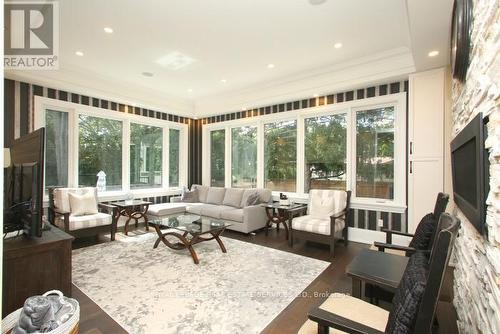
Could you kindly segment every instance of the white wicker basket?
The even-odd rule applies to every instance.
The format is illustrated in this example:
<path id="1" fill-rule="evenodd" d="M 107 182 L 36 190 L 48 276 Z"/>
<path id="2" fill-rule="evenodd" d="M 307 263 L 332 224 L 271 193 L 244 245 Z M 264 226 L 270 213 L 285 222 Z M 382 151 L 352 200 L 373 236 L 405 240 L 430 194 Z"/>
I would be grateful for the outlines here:
<path id="1" fill-rule="evenodd" d="M 79 326 L 80 308 L 78 303 L 76 300 L 72 299 L 76 304 L 76 308 L 75 312 L 69 319 L 54 330 L 47 333 L 54 334 L 75 334 L 79 333 Z M 21 308 L 6 316 L 2 321 L 2 334 L 9 334 L 12 330 L 17 324 L 22 310 Z M 57 290 L 52 290 L 47 292 L 42 296 L 46 296 L 54 294 L 59 295 L 62 299 L 63 295 L 62 292 Z M 33 334 L 39 334 L 38 332 Z"/>

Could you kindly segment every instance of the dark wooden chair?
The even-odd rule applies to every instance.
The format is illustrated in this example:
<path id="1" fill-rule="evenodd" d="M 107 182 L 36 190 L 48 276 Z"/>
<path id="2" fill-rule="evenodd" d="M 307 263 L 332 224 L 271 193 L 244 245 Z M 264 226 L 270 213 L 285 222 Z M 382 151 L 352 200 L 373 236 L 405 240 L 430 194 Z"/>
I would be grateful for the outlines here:
<path id="1" fill-rule="evenodd" d="M 437 196 L 435 207 L 433 212 L 423 217 L 416 229 L 414 234 L 383 228 L 380 230 L 386 234 L 386 243 L 379 242 L 375 242 L 371 249 L 375 249 L 397 255 L 408 256 L 417 250 L 423 250 L 430 251 L 436 232 L 437 223 L 441 214 L 445 211 L 449 200 L 449 195 L 445 193 L 440 192 Z M 393 235 L 402 236 L 412 238 L 409 246 L 405 246 L 393 244 Z M 422 240 L 426 240 L 423 243 Z"/>
<path id="2" fill-rule="evenodd" d="M 112 242 L 114 241 L 117 228 L 118 207 L 98 202 L 97 195 L 97 189 L 92 187 L 84 188 L 74 188 L 52 187 L 49 190 L 49 198 L 48 219 L 50 223 L 62 229 L 67 233 L 77 238 L 91 236 L 95 236 L 101 233 L 110 233 Z M 99 213 L 98 214 L 74 217 L 71 215 L 68 196 L 68 192 L 85 192 L 87 191 L 93 191 L 95 195 Z"/>
<path id="3" fill-rule="evenodd" d="M 443 283 L 445 272 L 459 227 L 460 223 L 458 219 L 444 212 L 439 219 L 439 231 L 429 259 L 422 251 L 414 252 L 409 261 L 393 301 L 393 306 L 390 312 L 354 297 L 333 295 L 328 298 L 321 306 L 313 308 L 308 315 L 308 319 L 299 332 L 300 334 L 315 333 L 329 333 L 329 328 L 348 333 L 358 334 L 403 333 L 411 333 L 422 334 L 431 333 L 438 301 L 439 294 Z"/>
<path id="4" fill-rule="evenodd" d="M 336 240 L 342 238 L 345 246 L 348 244 L 348 223 L 350 204 L 351 191 L 329 190 L 324 190 L 312 189 L 309 194 L 308 214 L 303 216 L 293 218 L 290 228 L 290 244 L 293 248 L 293 243 L 296 238 L 329 245 L 331 255 L 333 258 Z"/>

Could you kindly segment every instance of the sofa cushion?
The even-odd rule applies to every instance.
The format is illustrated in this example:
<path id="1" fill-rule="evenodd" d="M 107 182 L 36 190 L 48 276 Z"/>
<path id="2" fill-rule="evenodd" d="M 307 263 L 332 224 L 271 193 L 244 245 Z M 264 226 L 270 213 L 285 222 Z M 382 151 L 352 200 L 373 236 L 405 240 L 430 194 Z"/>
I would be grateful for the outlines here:
<path id="1" fill-rule="evenodd" d="M 148 211 L 148 215 L 157 216 L 159 217 L 168 215 L 172 214 L 181 213 L 185 212 L 186 206 L 186 204 L 182 203 L 161 203 L 163 204 L 158 204 L 150 205 Z"/>
<path id="2" fill-rule="evenodd" d="M 191 190 L 197 190 L 198 194 L 198 198 L 199 202 L 206 203 L 209 187 L 201 185 L 194 184 L 191 186 Z"/>
<path id="3" fill-rule="evenodd" d="M 250 195 L 248 198 L 245 206 L 251 206 L 259 204 L 261 202 L 260 197 L 260 195 L 256 192 L 255 192 L 251 194 Z"/>
<path id="4" fill-rule="evenodd" d="M 76 216 L 70 215 L 69 218 L 69 227 L 70 231 L 72 231 L 86 228 L 90 228 L 99 226 L 110 225 L 112 222 L 112 216 L 108 214 L 102 213 L 98 213 L 96 214 L 80 216 Z M 64 229 L 64 223 L 63 219 L 56 219 L 55 223 L 59 228 Z"/>
<path id="5" fill-rule="evenodd" d="M 186 203 L 194 203 L 199 202 L 198 194 L 198 190 L 196 189 L 195 189 L 191 191 L 185 191 L 182 193 L 180 201 Z"/>
<path id="6" fill-rule="evenodd" d="M 257 189 L 257 191 L 259 194 L 261 203 L 268 203 L 270 202 L 272 197 L 272 193 L 271 190 L 267 189 L 265 189 L 259 188 L 261 189 Z"/>
<path id="7" fill-rule="evenodd" d="M 225 210 L 221 211 L 221 217 L 219 218 L 223 219 L 242 223 L 243 221 L 244 214 L 243 213 L 243 209 L 234 209 L 234 208 L 230 210 Z"/>
<path id="8" fill-rule="evenodd" d="M 231 206 L 237 208 L 239 208 L 241 204 L 242 198 L 244 191 L 243 189 L 233 188 L 227 188 L 225 192 L 224 198 L 222 204 L 224 205 Z"/>
<path id="9" fill-rule="evenodd" d="M 213 205 L 207 204 L 201 207 L 201 215 L 218 219 L 221 218 L 221 213 L 227 210 L 233 210 L 234 208 L 230 206 L 218 205 Z"/>
<path id="10" fill-rule="evenodd" d="M 207 194 L 206 203 L 209 204 L 221 205 L 223 201 L 225 194 L 226 189 L 225 188 L 217 187 L 210 187 Z"/>
<path id="11" fill-rule="evenodd" d="M 194 214 L 201 215 L 201 209 L 204 205 L 208 205 L 204 203 L 185 203 L 186 207 L 186 212 L 192 213 Z"/>
<path id="12" fill-rule="evenodd" d="M 325 235 L 330 235 L 331 224 L 329 218 L 319 218 L 309 215 L 297 217 L 292 220 L 292 229 L 297 230 L 315 233 Z M 345 224 L 344 219 L 336 219 L 335 224 L 335 233 L 339 232 L 344 228 Z"/>
<path id="13" fill-rule="evenodd" d="M 240 207 L 242 207 L 242 208 L 247 206 L 248 199 L 252 194 L 256 194 L 257 192 L 257 190 L 252 188 L 253 189 L 245 189 L 242 195 L 241 204 L 240 202 Z"/>

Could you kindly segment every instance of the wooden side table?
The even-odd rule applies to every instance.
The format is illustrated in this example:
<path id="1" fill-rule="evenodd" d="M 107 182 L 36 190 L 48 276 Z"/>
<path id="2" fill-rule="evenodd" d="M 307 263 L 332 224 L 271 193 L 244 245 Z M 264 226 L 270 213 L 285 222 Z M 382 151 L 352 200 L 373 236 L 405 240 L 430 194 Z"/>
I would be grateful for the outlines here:
<path id="1" fill-rule="evenodd" d="M 128 235 L 128 227 L 131 220 L 134 219 L 136 227 L 138 226 L 138 220 L 144 217 L 146 227 L 146 231 L 149 231 L 149 225 L 148 221 L 147 212 L 151 203 L 146 201 L 138 200 L 127 200 L 123 201 L 119 201 L 110 203 L 112 205 L 119 207 L 115 216 L 117 223 L 120 216 L 128 217 L 124 227 L 125 235 Z"/>
<path id="2" fill-rule="evenodd" d="M 261 204 L 265 208 L 268 219 L 265 229 L 266 237 L 268 234 L 268 230 L 271 228 L 272 224 L 276 224 L 279 232 L 280 224 L 284 225 L 286 235 L 286 239 L 290 241 L 289 234 L 289 229 L 291 226 L 291 222 L 294 217 L 304 214 L 307 209 L 307 205 L 303 204 L 281 205 L 278 203 L 271 204 Z"/>

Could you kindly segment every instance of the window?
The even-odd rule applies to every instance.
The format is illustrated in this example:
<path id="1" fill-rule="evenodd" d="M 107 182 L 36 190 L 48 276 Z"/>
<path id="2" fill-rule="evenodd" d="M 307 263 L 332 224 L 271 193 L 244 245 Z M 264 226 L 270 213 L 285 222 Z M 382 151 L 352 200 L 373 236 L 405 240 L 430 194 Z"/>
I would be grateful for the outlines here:
<path id="1" fill-rule="evenodd" d="M 257 178 L 257 127 L 253 126 L 245 126 L 243 127 L 233 128 L 231 134 L 231 139 L 232 143 L 231 148 L 231 185 L 235 188 L 255 188 L 257 185 L 256 176 Z"/>
<path id="2" fill-rule="evenodd" d="M 52 110 L 46 110 L 45 116 L 46 132 L 45 174 L 45 188 L 56 186 L 68 186 L 68 113 Z"/>
<path id="3" fill-rule="evenodd" d="M 346 190 L 347 166 L 346 162 L 347 156 L 346 150 L 347 142 L 347 129 L 346 114 L 323 116 L 305 119 L 305 145 L 304 192 L 308 193 L 310 189 L 331 189 Z"/>
<path id="4" fill-rule="evenodd" d="M 130 188 L 150 188 L 162 186 L 162 150 L 163 152 L 162 133 L 163 129 L 159 127 L 131 123 L 130 128 Z"/>
<path id="5" fill-rule="evenodd" d="M 179 160 L 180 152 L 180 130 L 174 129 L 169 129 L 169 187 L 179 187 L 179 166 L 180 158 Z"/>
<path id="6" fill-rule="evenodd" d="M 296 188 L 296 174 L 297 156 L 296 152 L 297 134 L 297 120 L 289 120 L 266 124 L 264 126 L 264 184 L 266 188 L 276 191 L 295 192 Z"/>
<path id="7" fill-rule="evenodd" d="M 225 187 L 225 130 L 216 130 L 210 132 L 210 150 L 211 154 L 210 161 L 210 182 L 211 186 Z"/>
<path id="8" fill-rule="evenodd" d="M 395 118 L 394 107 L 387 107 L 356 112 L 356 197 L 362 197 L 388 199 L 394 199 L 394 125 Z"/>
<path id="9" fill-rule="evenodd" d="M 85 115 L 79 115 L 79 144 L 78 167 L 78 186 L 96 186 L 97 174 L 102 170 L 106 175 L 106 190 L 122 190 L 122 122 L 117 120 L 107 119 Z"/>

